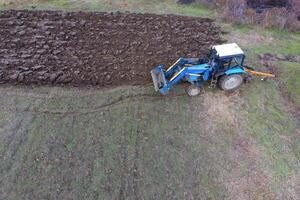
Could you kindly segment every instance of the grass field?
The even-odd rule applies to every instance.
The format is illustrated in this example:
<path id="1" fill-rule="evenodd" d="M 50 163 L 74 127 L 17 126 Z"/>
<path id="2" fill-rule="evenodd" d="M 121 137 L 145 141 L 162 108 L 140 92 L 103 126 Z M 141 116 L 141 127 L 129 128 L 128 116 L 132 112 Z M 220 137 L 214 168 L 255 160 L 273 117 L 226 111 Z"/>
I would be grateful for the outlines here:
<path id="1" fill-rule="evenodd" d="M 297 75 L 299 70 L 299 63 L 279 62 L 276 65 L 280 73 L 275 80 L 261 81 L 257 79 L 243 86 L 238 92 L 230 94 L 207 88 L 205 93 L 195 98 L 190 98 L 184 95 L 184 85 L 176 86 L 169 96 L 164 97 L 154 94 L 152 85 L 138 86 L 125 86 L 113 88 L 72 88 L 5 86 L 0 86 L 0 168 L 1 176 L 0 199 L 299 199 L 300 193 L 300 141 L 299 116 L 292 111 L 300 107 L 299 79 Z M 3 9 L 12 8 L 83 10 L 152 12 L 215 17 L 214 13 L 201 6 L 179 6 L 172 1 L 117 0 L 113 1 L 72 1 L 57 0 L 53 1 L 31 1 L 16 5 L 2 6 Z M 249 27 L 218 23 L 230 34 L 224 35 L 229 41 L 238 42 L 245 50 L 248 56 L 248 63 L 257 66 L 262 70 L 268 70 L 259 63 L 258 55 L 264 53 L 299 55 L 300 49 L 299 43 L 300 35 L 274 30 L 267 30 L 257 27 Z"/>
<path id="2" fill-rule="evenodd" d="M 1 9 L 7 9 L 11 8 L 16 9 L 43 10 L 55 10 L 78 11 L 92 11 L 113 12 L 120 11 L 124 12 L 127 11 L 132 12 L 145 13 L 170 14 L 187 15 L 194 16 L 211 17 L 216 16 L 214 12 L 209 10 L 204 6 L 196 4 L 185 6 L 177 4 L 175 0 L 150 0 L 152 1 L 144 0 L 37 0 L 17 1 L 12 0 L 13 4 L 2 4 Z"/>

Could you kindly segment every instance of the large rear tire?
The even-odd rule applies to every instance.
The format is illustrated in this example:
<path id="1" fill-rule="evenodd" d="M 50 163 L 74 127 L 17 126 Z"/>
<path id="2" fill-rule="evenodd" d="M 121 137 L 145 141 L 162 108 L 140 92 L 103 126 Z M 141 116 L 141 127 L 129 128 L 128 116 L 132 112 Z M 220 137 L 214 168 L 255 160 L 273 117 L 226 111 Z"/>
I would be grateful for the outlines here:
<path id="1" fill-rule="evenodd" d="M 220 78 L 218 82 L 220 88 L 225 91 L 233 91 L 239 88 L 243 83 L 243 77 L 239 74 L 233 74 L 231 75 L 225 75 Z"/>
<path id="2" fill-rule="evenodd" d="M 192 84 L 193 85 L 189 85 L 186 90 L 187 94 L 191 97 L 193 97 L 199 95 L 201 93 L 202 89 L 196 85 Z"/>

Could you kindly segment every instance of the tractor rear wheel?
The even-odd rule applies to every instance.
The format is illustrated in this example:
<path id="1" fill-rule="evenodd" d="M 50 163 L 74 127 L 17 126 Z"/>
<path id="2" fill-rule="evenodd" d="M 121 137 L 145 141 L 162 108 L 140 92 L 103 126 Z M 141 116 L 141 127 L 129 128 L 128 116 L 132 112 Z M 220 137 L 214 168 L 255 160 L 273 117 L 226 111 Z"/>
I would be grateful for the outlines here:
<path id="1" fill-rule="evenodd" d="M 220 78 L 218 82 L 220 88 L 225 91 L 233 91 L 237 89 L 242 85 L 243 81 L 243 77 L 239 74 L 235 74 L 231 75 L 225 75 Z"/>
<path id="2" fill-rule="evenodd" d="M 199 86 L 192 84 L 188 86 L 186 90 L 187 94 L 192 97 L 196 96 L 200 94 L 202 90 Z"/>

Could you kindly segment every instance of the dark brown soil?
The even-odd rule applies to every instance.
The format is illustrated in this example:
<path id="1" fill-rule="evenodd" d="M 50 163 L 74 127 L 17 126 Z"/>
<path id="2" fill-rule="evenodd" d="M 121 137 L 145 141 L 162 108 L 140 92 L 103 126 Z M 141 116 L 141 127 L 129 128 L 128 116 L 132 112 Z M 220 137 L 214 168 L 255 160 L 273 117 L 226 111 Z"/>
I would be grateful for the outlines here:
<path id="1" fill-rule="evenodd" d="M 177 2 L 180 4 L 190 4 L 195 2 L 195 0 L 178 0 Z"/>
<path id="2" fill-rule="evenodd" d="M 289 7 L 291 6 L 289 0 L 246 0 L 248 6 L 250 6 L 252 8 L 264 8 L 281 7 Z"/>
<path id="3" fill-rule="evenodd" d="M 180 57 L 197 57 L 207 53 L 211 45 L 224 42 L 220 36 L 221 30 L 213 24 L 213 21 L 209 19 L 168 15 L 138 14 L 110 13 L 97 13 L 75 12 L 70 13 L 53 11 L 1 11 L 0 16 L 0 83 L 25 84 L 72 85 L 76 86 L 85 85 L 101 85 L 141 84 L 151 81 L 149 71 L 158 64 L 170 64 Z"/>

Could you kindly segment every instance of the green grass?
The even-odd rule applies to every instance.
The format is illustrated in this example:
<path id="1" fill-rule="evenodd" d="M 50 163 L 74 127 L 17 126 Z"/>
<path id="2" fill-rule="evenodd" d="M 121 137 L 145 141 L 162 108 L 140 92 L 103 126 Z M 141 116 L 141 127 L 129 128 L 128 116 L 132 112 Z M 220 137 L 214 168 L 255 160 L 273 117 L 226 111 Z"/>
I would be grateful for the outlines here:
<path id="1" fill-rule="evenodd" d="M 287 93 L 293 102 L 300 108 L 300 75 L 299 77 L 300 71 L 300 63 L 292 62 L 287 62 L 279 61 L 281 62 L 276 62 L 276 66 L 278 67 L 280 74 L 280 80 L 282 81 L 284 89 Z"/>
<path id="2" fill-rule="evenodd" d="M 250 86 L 241 88 L 241 97 L 227 97 L 219 91 L 209 91 L 199 98 L 179 97 L 146 97 L 154 93 L 151 87 L 120 87 L 107 90 L 64 88 L 36 87 L 32 89 L 20 87 L 0 88 L 2 108 L 11 108 L 6 112 L 1 112 L 1 120 L 6 127 L 1 133 L 12 134 L 15 127 L 19 127 L 14 147 L 8 140 L 2 140 L 0 153 L 11 152 L 13 156 L 7 157 L 1 163 L 2 178 L 8 183 L 3 190 L 15 192 L 7 197 L 15 199 L 26 191 L 32 190 L 28 197 L 50 198 L 56 195 L 63 199 L 63 193 L 58 192 L 71 190 L 71 199 L 101 199 L 118 198 L 123 195 L 128 198 L 135 197 L 168 199 L 172 197 L 184 199 L 187 192 L 196 197 L 210 199 L 223 199 L 231 195 L 227 188 L 227 180 L 236 180 L 249 175 L 249 168 L 259 174 L 268 172 L 272 175 L 266 179 L 267 185 L 262 192 L 267 192 L 272 189 L 274 193 L 285 194 L 285 191 L 280 191 L 281 183 L 287 181 L 290 175 L 297 175 L 297 143 L 290 143 L 295 125 L 294 119 L 284 110 L 283 100 L 272 82 L 253 82 Z M 258 155 L 249 157 L 240 150 L 235 148 L 238 141 L 256 141 L 251 148 L 261 153 Z M 251 198 L 259 197 L 262 191 L 251 184 L 247 190 Z M 212 101 L 215 101 L 214 107 L 224 112 L 209 112 Z M 123 95 L 123 100 L 109 106 L 104 106 L 118 99 Z M 174 93 L 182 93 L 183 87 L 175 87 Z M 233 117 L 239 119 L 233 124 L 227 117 Z M 27 119 L 18 125 L 17 119 Z M 240 106 L 231 101 L 243 102 Z M 61 183 L 65 180 L 63 185 L 57 186 L 56 182 Z M 133 188 L 135 184 L 138 179 L 138 188 Z M 137 94 L 146 95 L 145 97 L 136 97 Z M 138 174 L 133 170 L 138 168 Z M 18 176 L 18 182 L 13 182 Z M 294 146 L 293 152 L 290 145 Z"/>
<path id="3" fill-rule="evenodd" d="M 12 5 L 7 8 L 12 8 L 16 7 L 18 9 L 35 10 L 33 9 L 46 10 L 67 10 L 70 8 L 72 8 L 72 4 L 67 0 L 52 0 L 48 1 L 43 0 L 39 1 L 29 1 L 22 4 Z"/>
<path id="4" fill-rule="evenodd" d="M 257 54 L 270 53 L 274 54 L 291 55 L 300 55 L 300 34 L 298 33 L 292 33 L 287 31 L 275 29 L 265 29 L 261 27 L 255 26 L 249 27 L 251 26 L 238 25 L 234 25 L 233 27 L 233 31 L 245 36 L 245 40 L 247 40 L 247 35 L 256 34 L 260 35 L 262 38 L 266 38 L 263 40 L 258 44 L 251 44 L 251 40 L 247 46 L 248 50 L 249 49 Z"/>
<path id="5" fill-rule="evenodd" d="M 292 153 L 293 149 L 289 148 L 293 143 L 294 134 L 293 133 L 296 127 L 296 120 L 290 115 L 292 114 L 286 112 L 284 104 L 284 99 L 281 97 L 277 87 L 272 82 L 251 83 L 244 92 L 243 95 L 247 105 L 242 111 L 245 121 L 243 124 L 247 130 L 247 134 L 257 141 L 262 151 L 265 162 L 264 166 L 268 171 L 272 172 L 273 181 L 270 183 L 272 188 L 276 191 L 282 187 L 281 183 L 288 180 L 290 174 L 297 175 L 299 166 L 298 153 Z"/>
<path id="6" fill-rule="evenodd" d="M 165 2 L 165 7 L 169 10 L 166 12 L 179 14 L 183 15 L 194 16 L 197 16 L 210 18 L 214 18 L 216 16 L 214 12 L 210 10 L 206 7 L 202 5 L 198 4 L 185 5 L 181 5 L 173 3 Z"/>
<path id="7" fill-rule="evenodd" d="M 0 10 L 5 10 L 6 9 L 6 5 L 2 3 L 0 3 Z"/>
<path id="8" fill-rule="evenodd" d="M 2 187 L 5 191 L 10 191 L 6 199 L 17 199 L 30 190 L 29 198 L 67 198 L 59 191 L 74 191 L 68 194 L 73 199 L 114 199 L 123 198 L 130 199 L 136 197 L 149 199 L 153 198 L 166 199 L 173 198 L 184 199 L 187 191 L 196 197 L 204 197 L 222 200 L 226 194 L 226 188 L 217 182 L 215 175 L 220 173 L 221 168 L 215 161 L 221 159 L 219 151 L 223 145 L 211 147 L 208 143 L 199 136 L 207 134 L 203 131 L 198 131 L 198 124 L 195 128 L 190 117 L 196 102 L 185 96 L 174 98 L 133 97 L 137 94 L 151 94 L 152 87 L 126 87 L 107 90 L 85 90 L 50 88 L 42 88 L 29 91 L 19 88 L 16 94 L 10 93 L 12 89 L 1 89 L 2 95 L 0 99 L 5 106 L 9 105 L 16 110 L 18 115 L 30 115 L 27 120 L 21 123 L 20 138 L 15 138 L 16 147 L 5 140 L 1 142 L 5 148 L 1 148 L 1 153 L 12 152 L 12 156 L 8 157 L 1 161 L 1 176 L 8 184 Z M 121 96 L 133 96 L 128 99 L 106 107 L 104 105 Z M 1 112 L 5 118 L 14 121 L 15 117 L 9 113 Z M 38 100 L 30 95 L 36 93 L 42 94 Z M 13 130 L 8 128 L 8 134 L 13 134 Z M 217 140 L 219 144 L 223 144 L 225 140 Z M 54 97 L 49 99 L 49 93 Z M 13 129 L 14 124 L 8 126 Z"/>
<path id="9" fill-rule="evenodd" d="M 215 17 L 215 13 L 204 6 L 196 4 L 186 5 L 181 5 L 177 4 L 175 0 L 161 0 L 163 1 L 155 0 L 151 1 L 145 0 L 125 0 L 127 1 L 117 0 L 110 1 L 102 0 L 98 0 L 78 1 L 75 3 L 69 0 L 53 0 L 49 1 L 39 0 L 34 0 L 26 3 L 11 5 L 4 6 L 0 7 L 0 8 L 4 9 L 8 9 L 12 8 L 17 9 L 40 10 L 65 10 L 74 11 L 78 10 L 87 11 L 101 11 L 105 12 L 126 11 L 142 13 L 151 12 L 149 13 L 166 14 L 173 14 L 206 17 L 211 18 Z"/>
<path id="10" fill-rule="evenodd" d="M 247 57 L 247 62 L 261 70 L 268 70 L 262 66 L 258 59 L 258 55 L 268 53 L 275 55 L 293 55 L 300 56 L 300 33 L 291 33 L 286 31 L 275 29 L 264 29 L 260 27 L 254 26 L 253 27 L 241 25 L 235 25 L 231 26 L 225 26 L 226 30 L 230 31 L 228 38 L 234 37 L 237 33 L 239 36 L 243 47 L 246 53 Z M 287 91 L 287 93 L 291 98 L 294 103 L 298 106 L 300 106 L 300 92 L 299 88 L 300 84 L 300 80 L 298 75 L 300 71 L 300 67 L 299 63 L 293 62 L 277 62 L 274 63 L 279 70 L 276 79 L 280 81 Z M 248 43 L 247 41 L 253 34 L 258 34 L 260 38 L 258 43 L 256 43 L 251 40 Z"/>
<path id="11" fill-rule="evenodd" d="M 291 183 L 285 185 L 282 183 L 288 183 L 292 176 L 299 177 L 299 167 L 300 151 L 299 138 L 296 131 L 299 120 L 288 111 L 285 95 L 289 96 L 294 104 L 299 107 L 300 103 L 300 80 L 298 76 L 300 68 L 299 63 L 291 62 L 277 62 L 273 64 L 279 69 L 276 79 L 263 82 L 255 81 L 248 85 L 246 90 L 243 90 L 242 96 L 245 102 L 244 107 L 241 111 L 244 122 L 242 123 L 246 130 L 247 136 L 253 138 L 257 143 L 264 161 L 260 167 L 265 171 L 270 172 L 271 179 L 268 185 L 276 195 L 285 193 L 284 198 L 291 198 L 287 195 L 286 188 L 292 188 Z M 300 55 L 300 34 L 276 29 L 265 29 L 257 26 L 235 25 L 221 25 L 230 33 L 226 37 L 231 41 L 236 41 L 241 44 L 247 55 L 247 64 L 253 65 L 257 69 L 264 71 L 268 71 L 268 69 L 262 66 L 258 56 L 265 53 L 284 55 Z M 282 94 L 282 89 L 287 91 Z M 280 84 L 284 88 L 279 88 Z"/>
<path id="12" fill-rule="evenodd" d="M 241 34 L 247 34 L 251 32 L 252 29 L 253 31 L 253 27 L 252 27 L 248 25 L 244 25 L 239 23 L 233 23 L 235 24 L 230 24 L 229 29 L 229 31 L 235 31 Z"/>

